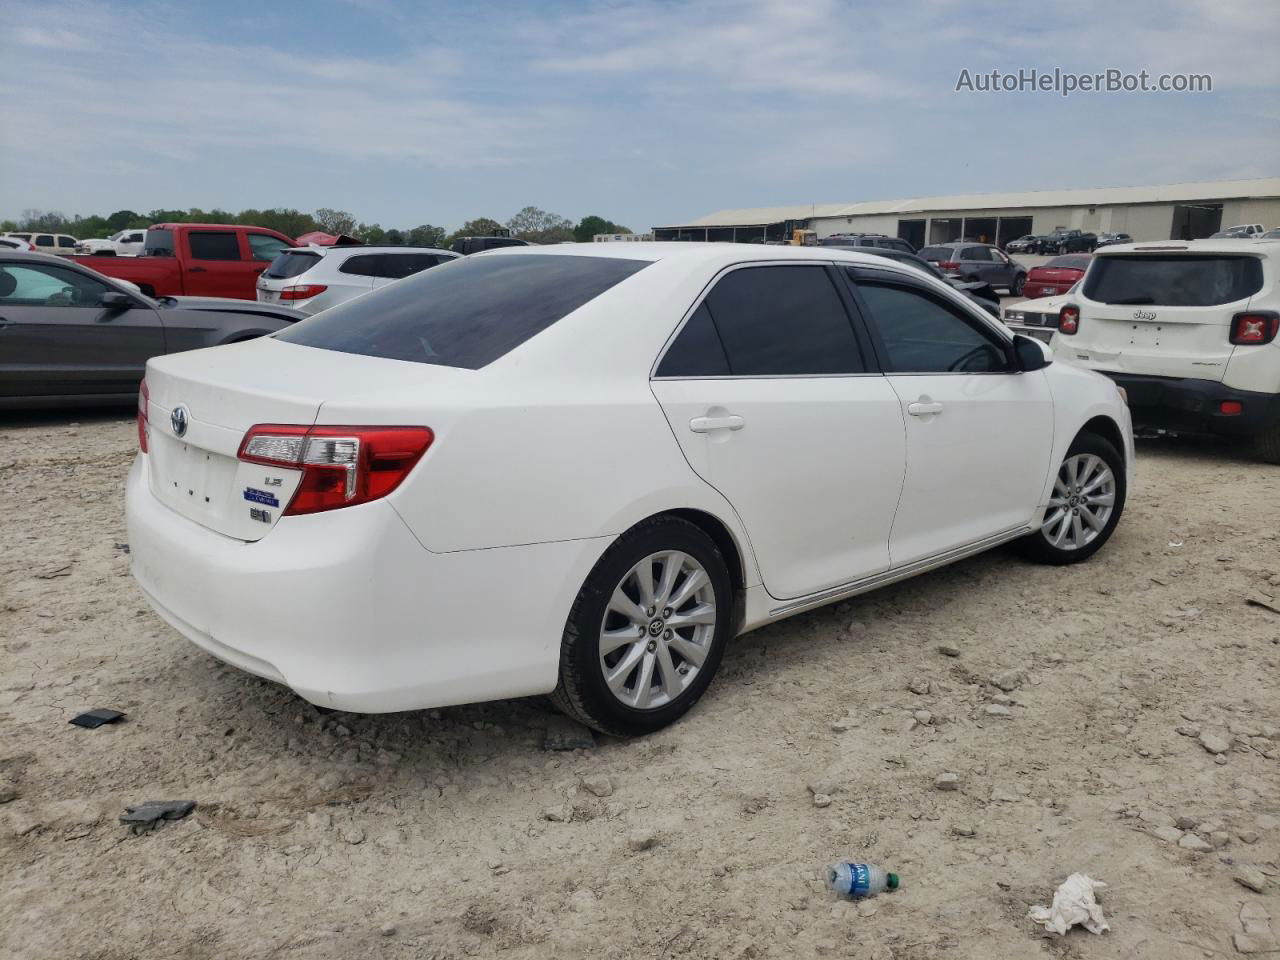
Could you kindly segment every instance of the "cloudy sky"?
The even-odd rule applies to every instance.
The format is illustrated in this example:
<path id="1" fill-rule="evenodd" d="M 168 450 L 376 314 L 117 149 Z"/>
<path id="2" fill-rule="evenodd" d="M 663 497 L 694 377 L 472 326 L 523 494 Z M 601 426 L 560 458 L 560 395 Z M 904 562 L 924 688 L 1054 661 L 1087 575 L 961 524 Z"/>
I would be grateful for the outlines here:
<path id="1" fill-rule="evenodd" d="M 1027 3 L 933 0 L 889 3 L 846 0 L 748 0 L 458 3 L 405 0 L 300 0 L 194 3 L 171 0 L 0 0 L 0 218 L 34 207 L 83 214 L 164 207 L 338 207 L 388 227 L 432 223 L 452 228 L 477 215 L 503 220 L 528 203 L 577 219 L 593 212 L 640 229 L 684 221 L 723 207 L 868 200 L 998 190 L 1141 184 L 1280 175 L 1280 13 L 1274 0 Z M 1212 94 L 990 94 L 954 92 L 959 73 L 1056 67 L 1080 73 L 1106 70 L 1210 73 Z"/>

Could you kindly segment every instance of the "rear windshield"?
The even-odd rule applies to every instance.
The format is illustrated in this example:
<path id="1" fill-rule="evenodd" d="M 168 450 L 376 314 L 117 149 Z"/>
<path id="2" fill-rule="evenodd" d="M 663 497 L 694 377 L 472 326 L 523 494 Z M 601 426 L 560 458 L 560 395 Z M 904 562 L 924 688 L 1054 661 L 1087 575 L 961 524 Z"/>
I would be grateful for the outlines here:
<path id="1" fill-rule="evenodd" d="M 948 260 L 953 256 L 954 252 L 952 248 L 943 246 L 931 246 L 923 248 L 919 251 L 919 255 L 926 260 L 937 260 L 944 261 Z"/>
<path id="2" fill-rule="evenodd" d="M 486 256 L 458 259 L 326 310 L 280 333 L 279 340 L 354 354 L 473 369 L 489 364 L 649 264 L 645 261 L 606 257 L 529 255 Z"/>
<path id="3" fill-rule="evenodd" d="M 1258 292 L 1262 285 L 1262 270 L 1260 260 L 1254 257 L 1221 255 L 1151 255 L 1147 256 L 1099 256 L 1086 277 L 1083 295 L 1094 301 L 1115 305 L 1214 306 L 1245 299 Z"/>
<path id="4" fill-rule="evenodd" d="M 1057 268 L 1076 269 L 1083 270 L 1087 269 L 1092 257 L 1083 255 L 1068 255 L 1064 256 L 1055 257 L 1043 265 L 1047 268 Z"/>
<path id="5" fill-rule="evenodd" d="M 149 229 L 144 242 L 143 255 L 156 256 L 174 256 L 174 236 L 172 231 L 165 230 Z"/>
<path id="6" fill-rule="evenodd" d="M 264 277 L 274 279 L 286 279 L 296 277 L 300 275 L 317 264 L 321 258 L 319 254 L 307 252 L 288 251 L 277 255 L 263 273 Z"/>

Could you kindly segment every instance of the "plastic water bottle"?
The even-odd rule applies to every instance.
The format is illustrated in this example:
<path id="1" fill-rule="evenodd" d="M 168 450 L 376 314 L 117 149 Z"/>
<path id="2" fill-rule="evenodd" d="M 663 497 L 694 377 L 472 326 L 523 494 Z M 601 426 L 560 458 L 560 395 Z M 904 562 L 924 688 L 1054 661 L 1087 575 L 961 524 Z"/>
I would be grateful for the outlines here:
<path id="1" fill-rule="evenodd" d="M 900 882 L 897 874 L 889 872 L 878 866 L 868 864 L 851 862 L 839 862 L 826 867 L 826 883 L 828 890 L 843 899 L 852 900 L 872 897 L 879 893 L 896 890 Z"/>

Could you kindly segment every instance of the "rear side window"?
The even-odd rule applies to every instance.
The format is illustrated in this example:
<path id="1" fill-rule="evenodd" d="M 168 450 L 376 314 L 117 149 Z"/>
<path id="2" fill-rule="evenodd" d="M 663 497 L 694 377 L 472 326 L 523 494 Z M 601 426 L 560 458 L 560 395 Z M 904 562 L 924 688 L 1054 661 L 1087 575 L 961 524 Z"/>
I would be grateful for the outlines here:
<path id="1" fill-rule="evenodd" d="M 54 246 L 54 238 L 50 235 L 36 235 L 34 242 L 35 246 L 50 247 Z"/>
<path id="2" fill-rule="evenodd" d="M 349 257 L 339 266 L 339 272 L 350 275 L 370 277 L 377 276 L 376 272 L 379 255 L 375 254 L 363 254 Z"/>
<path id="3" fill-rule="evenodd" d="M 192 259 L 231 261 L 240 259 L 239 239 L 234 232 L 193 232 L 187 234 Z"/>
<path id="4" fill-rule="evenodd" d="M 1257 257 L 1221 255 L 1143 255 L 1139 256 L 1100 256 L 1086 275 L 1083 293 L 1089 300 L 1116 305 L 1213 306 L 1234 302 L 1250 297 L 1261 289 L 1263 280 L 1261 262 Z"/>
<path id="5" fill-rule="evenodd" d="M 385 278 L 398 279 L 409 276 L 436 265 L 439 261 L 437 257 L 429 254 L 413 253 L 399 254 L 391 253 L 382 255 L 377 266 L 378 272 L 376 276 Z"/>
<path id="6" fill-rule="evenodd" d="M 807 266 L 767 266 L 738 269 L 726 274 L 713 288 L 706 300 L 727 357 L 731 374 L 738 376 L 767 376 L 845 374 L 864 372 L 865 368 L 848 315 L 824 265 Z"/>
<path id="7" fill-rule="evenodd" d="M 978 246 L 967 248 L 963 254 L 962 259 L 973 261 L 992 261 L 991 253 L 987 247 Z"/>
<path id="8" fill-rule="evenodd" d="M 437 269 L 428 270 L 322 312 L 280 333 L 279 340 L 354 354 L 479 370 L 647 266 L 647 261 L 608 257 L 539 255 L 498 255 L 456 260 Z"/>
<path id="9" fill-rule="evenodd" d="M 144 243 L 143 254 L 151 256 L 173 256 L 175 248 L 173 232 L 169 230 L 161 230 L 151 229 L 147 231 Z"/>
<path id="10" fill-rule="evenodd" d="M 692 378 L 730 375 L 730 370 L 727 358 L 709 310 L 704 302 L 693 314 L 665 355 L 656 372 L 657 377 L 671 377 Z"/>
<path id="11" fill-rule="evenodd" d="M 315 253 L 290 251 L 279 254 L 263 272 L 262 276 L 273 279 L 286 279 L 299 276 L 319 263 L 321 256 Z"/>
<path id="12" fill-rule="evenodd" d="M 1058 268 L 1083 270 L 1087 269 L 1092 257 L 1087 256 L 1073 255 L 1066 255 L 1053 258 L 1043 265 L 1048 268 Z"/>

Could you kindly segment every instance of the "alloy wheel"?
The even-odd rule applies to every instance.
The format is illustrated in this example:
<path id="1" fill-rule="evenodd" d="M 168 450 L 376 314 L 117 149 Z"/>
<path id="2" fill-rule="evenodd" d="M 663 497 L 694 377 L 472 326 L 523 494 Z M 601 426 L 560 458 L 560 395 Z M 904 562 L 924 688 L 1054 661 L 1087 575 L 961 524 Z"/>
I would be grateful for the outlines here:
<path id="1" fill-rule="evenodd" d="M 694 681 L 712 647 L 716 621 L 716 602 L 713 582 L 704 568 L 692 555 L 679 551 L 664 551 L 648 555 L 632 567 L 615 587 L 606 608 L 599 633 L 599 662 L 608 689 L 619 702 L 638 711 L 663 707 L 680 697 Z"/>
<path id="2" fill-rule="evenodd" d="M 1087 452 L 1068 457 L 1060 467 L 1041 532 L 1051 547 L 1063 550 L 1078 550 L 1088 545 L 1103 532 L 1114 510 L 1116 499 L 1116 478 L 1110 467 L 1098 456 Z"/>

